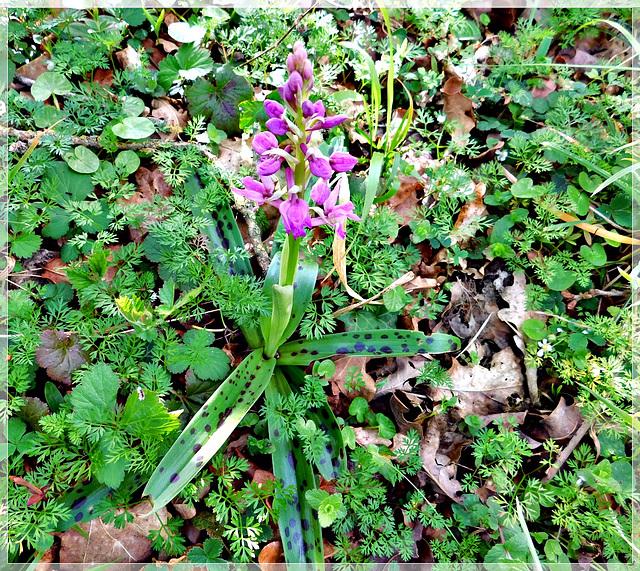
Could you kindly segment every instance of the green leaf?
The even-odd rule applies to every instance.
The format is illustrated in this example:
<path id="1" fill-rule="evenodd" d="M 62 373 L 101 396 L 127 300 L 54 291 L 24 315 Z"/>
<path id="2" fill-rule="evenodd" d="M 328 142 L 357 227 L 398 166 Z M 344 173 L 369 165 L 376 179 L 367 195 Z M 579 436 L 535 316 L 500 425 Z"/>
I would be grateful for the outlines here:
<path id="1" fill-rule="evenodd" d="M 250 354 L 220 386 L 189 423 L 172 447 L 162 460 L 145 487 L 144 495 L 150 495 L 154 503 L 153 513 L 176 497 L 180 492 L 222 446 L 228 437 L 263 392 L 272 375 L 276 360 L 265 360 L 262 355 L 262 349 L 257 349 Z"/>
<path id="2" fill-rule="evenodd" d="M 191 367 L 196 375 L 202 379 L 217 380 L 222 378 L 229 372 L 230 359 L 222 350 L 210 346 L 215 340 L 215 335 L 205 330 L 193 329 L 186 332 L 183 338 L 184 344 L 171 344 L 168 349 L 166 363 L 168 369 L 174 373 L 180 373 Z"/>
<path id="3" fill-rule="evenodd" d="M 158 438 L 175 430 L 179 425 L 179 420 L 177 416 L 170 414 L 154 392 L 146 391 L 139 392 L 135 391 L 128 398 L 118 424 L 128 433 L 137 438 Z"/>
<path id="4" fill-rule="evenodd" d="M 317 427 L 325 433 L 329 440 L 322 455 L 318 457 L 316 467 L 320 474 L 328 481 L 337 478 L 346 465 L 346 453 L 342 435 L 333 411 L 327 402 L 323 402 L 320 406 L 307 410 L 305 417 L 314 422 Z M 305 384 L 305 373 L 300 367 L 279 367 L 295 390 L 299 392 Z M 323 361 L 332 363 L 331 361 Z"/>
<path id="5" fill-rule="evenodd" d="M 55 201 L 64 206 L 61 202 L 65 202 L 69 197 L 75 201 L 81 201 L 86 199 L 94 190 L 94 186 L 91 181 L 91 176 L 74 172 L 65 162 L 57 161 L 47 166 L 46 177 L 55 189 L 55 192 L 52 197 Z"/>
<path id="6" fill-rule="evenodd" d="M 140 117 L 131 117 L 123 119 L 120 123 L 113 125 L 112 130 L 115 135 L 123 139 L 132 139 L 137 140 L 146 138 L 155 133 L 155 128 L 152 122 L 148 119 Z"/>
<path id="7" fill-rule="evenodd" d="M 11 254 L 20 258 L 29 258 L 35 254 L 40 248 L 42 242 L 42 238 L 31 232 L 23 232 L 12 238 L 11 243 Z"/>
<path id="8" fill-rule="evenodd" d="M 49 408 L 52 413 L 57 413 L 60 409 L 60 407 L 65 400 L 57 387 L 51 382 L 47 381 L 44 388 L 45 399 Z"/>
<path id="9" fill-rule="evenodd" d="M 339 493 L 330 495 L 323 501 L 318 510 L 318 516 L 319 522 L 322 527 L 328 527 L 333 524 L 336 519 L 340 519 L 347 515 L 347 511 L 343 504 L 342 496 Z"/>
<path id="10" fill-rule="evenodd" d="M 64 95 L 72 92 L 73 86 L 62 74 L 54 72 L 44 72 L 35 81 L 31 88 L 31 94 L 36 101 L 44 101 L 49 98 L 52 94 L 59 95 Z"/>
<path id="11" fill-rule="evenodd" d="M 383 301 L 386 308 L 391 312 L 399 312 L 409 303 L 414 300 L 411 296 L 407 294 L 401 286 L 398 286 L 388 291 L 383 294 Z"/>
<path id="12" fill-rule="evenodd" d="M 65 114 L 60 110 L 52 106 L 45 106 L 38 109 L 34 114 L 34 119 L 36 127 L 43 129 L 50 127 L 65 117 Z"/>
<path id="13" fill-rule="evenodd" d="M 300 439 L 296 438 L 292 439 L 286 437 L 280 419 L 269 418 L 269 439 L 276 446 L 272 456 L 273 474 L 282 482 L 283 488 L 294 488 L 293 497 L 280 507 L 278 522 L 287 564 L 306 563 L 323 563 L 323 550 L 321 528 L 306 497 L 307 492 L 316 489 L 315 479 L 312 468 L 305 456 Z M 267 403 L 271 402 L 279 396 L 285 398 L 290 395 L 291 390 L 279 368 L 274 371 L 273 382 L 268 384 L 266 393 Z"/>
<path id="14" fill-rule="evenodd" d="M 575 351 L 581 351 L 587 348 L 588 340 L 587 336 L 581 333 L 574 333 L 570 335 L 568 344 L 571 349 Z"/>
<path id="15" fill-rule="evenodd" d="M 89 356 L 80 343 L 76 334 L 67 332 L 47 329 L 43 331 L 40 337 L 41 343 L 35 354 L 35 360 L 41 367 L 46 368 L 48 377 L 67 384 L 71 384 L 71 374 L 89 361 Z"/>
<path id="16" fill-rule="evenodd" d="M 439 353 L 459 350 L 461 342 L 457 338 L 444 334 L 435 334 L 428 337 L 422 333 L 400 330 L 374 330 L 326 335 L 318 340 L 300 340 L 287 343 L 279 348 L 278 365 L 295 365 L 306 366 L 315 360 L 328 358 L 334 355 L 385 356 L 407 356 L 428 353 Z"/>
<path id="17" fill-rule="evenodd" d="M 269 356 L 275 355 L 276 352 L 281 343 L 281 339 L 289 323 L 293 301 L 294 285 L 282 286 L 274 283 L 271 287 L 272 309 L 267 328 L 262 328 L 262 334 L 265 341 L 265 354 Z"/>
<path id="18" fill-rule="evenodd" d="M 589 210 L 590 200 L 588 195 L 572 185 L 569 185 L 567 189 L 567 193 L 570 199 L 575 203 L 576 207 L 575 211 L 578 216 L 585 216 Z"/>
<path id="19" fill-rule="evenodd" d="M 159 63 L 158 84 L 166 90 L 170 89 L 175 80 L 179 78 L 190 80 L 195 80 L 209 73 L 213 68 L 213 62 L 208 51 L 202 49 L 191 43 L 181 46 L 175 55 L 169 55 Z"/>
<path id="20" fill-rule="evenodd" d="M 511 188 L 511 192 L 515 197 L 520 198 L 536 198 L 542 194 L 541 189 L 538 185 L 534 186 L 532 179 L 528 178 L 523 178 L 518 180 L 513 184 Z"/>
<path id="21" fill-rule="evenodd" d="M 369 403 L 365 398 L 361 397 L 354 398 L 349 407 L 349 414 L 356 417 L 359 423 L 364 422 L 365 416 L 369 411 Z"/>
<path id="22" fill-rule="evenodd" d="M 138 97 L 124 96 L 122 101 L 122 105 L 121 112 L 124 117 L 129 117 L 133 118 L 137 117 L 144 112 L 145 106 L 144 101 Z"/>
<path id="23" fill-rule="evenodd" d="M 197 80 L 191 87 L 186 90 L 189 111 L 192 116 L 203 115 L 217 127 L 230 135 L 239 133 L 239 121 L 240 117 L 239 102 L 252 99 L 253 91 L 248 81 L 244 78 L 235 74 L 230 65 L 223 65 L 216 70 L 214 83 L 210 83 L 202 79 Z"/>
<path id="24" fill-rule="evenodd" d="M 388 417 L 381 413 L 376 413 L 376 419 L 378 423 L 378 430 L 380 438 L 392 439 L 396 434 L 396 429 L 394 423 Z"/>
<path id="25" fill-rule="evenodd" d="M 78 146 L 74 150 L 64 154 L 63 158 L 67 163 L 71 169 L 78 173 L 89 174 L 96 172 L 100 165 L 100 161 L 96 154 L 87 148 L 82 146 Z"/>
<path id="26" fill-rule="evenodd" d="M 72 215 L 63 209 L 58 207 L 52 206 L 49 211 L 50 217 L 50 221 L 42 230 L 42 235 L 48 237 L 56 239 L 64 236 L 69 232 Z"/>
<path id="27" fill-rule="evenodd" d="M 90 425 L 105 424 L 112 422 L 114 418 L 117 393 L 120 382 L 118 377 L 106 363 L 99 363 L 92 366 L 83 374 L 81 382 L 73 390 L 69 398 L 70 404 L 74 412 L 74 420 L 83 422 Z"/>
<path id="28" fill-rule="evenodd" d="M 551 290 L 556 291 L 562 291 L 567 289 L 572 286 L 575 282 L 577 278 L 576 273 L 560 268 L 555 271 L 549 282 L 548 286 Z"/>
<path id="29" fill-rule="evenodd" d="M 140 165 L 140 158 L 134 151 L 126 150 L 118 154 L 114 162 L 115 165 L 120 172 L 127 176 L 137 171 Z"/>
<path id="30" fill-rule="evenodd" d="M 581 246 L 580 251 L 580 256 L 584 258 L 587 262 L 596 267 L 603 266 L 607 261 L 607 256 L 604 248 L 601 243 L 594 243 L 591 248 L 585 245 Z"/>
<path id="31" fill-rule="evenodd" d="M 531 339 L 536 341 L 540 341 L 546 337 L 547 337 L 547 331 L 546 326 L 541 320 L 537 319 L 528 319 L 523 322 L 522 327 L 522 331 Z"/>

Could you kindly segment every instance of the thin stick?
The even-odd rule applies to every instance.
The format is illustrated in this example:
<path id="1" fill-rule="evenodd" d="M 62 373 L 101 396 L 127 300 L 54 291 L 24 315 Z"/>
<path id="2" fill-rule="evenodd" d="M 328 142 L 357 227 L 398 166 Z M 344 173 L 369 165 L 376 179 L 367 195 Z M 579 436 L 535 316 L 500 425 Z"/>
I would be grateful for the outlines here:
<path id="1" fill-rule="evenodd" d="M 546 484 L 557 474 L 560 469 L 569 458 L 582 439 L 591 428 L 591 422 L 584 421 L 580 427 L 571 439 L 561 454 L 557 457 L 556 462 L 553 466 L 549 468 L 545 476 L 541 481 L 542 484 Z"/>
<path id="2" fill-rule="evenodd" d="M 458 356 L 462 354 L 474 343 L 485 328 L 491 318 L 495 313 L 493 312 L 489 314 L 480 328 L 474 336 L 468 343 L 465 348 L 461 350 L 458 352 Z"/>

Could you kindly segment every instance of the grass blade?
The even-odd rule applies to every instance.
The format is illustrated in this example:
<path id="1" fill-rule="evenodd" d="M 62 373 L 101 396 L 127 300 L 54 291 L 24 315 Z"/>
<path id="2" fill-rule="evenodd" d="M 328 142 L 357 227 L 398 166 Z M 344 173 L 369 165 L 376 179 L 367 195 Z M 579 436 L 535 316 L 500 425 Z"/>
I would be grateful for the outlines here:
<path id="1" fill-rule="evenodd" d="M 261 348 L 250 354 L 220 386 L 192 419 L 153 473 L 147 484 L 143 493 L 151 497 L 154 507 L 153 513 L 177 496 L 180 492 L 223 445 L 231 433 L 263 392 L 272 375 L 276 360 L 264 360 Z"/>
<path id="2" fill-rule="evenodd" d="M 405 356 L 428 353 L 439 353 L 460 350 L 460 341 L 455 337 L 444 334 L 435 334 L 428 337 L 420 332 L 397 330 L 371 330 L 328 335 L 318 340 L 300 340 L 291 342 L 282 346 L 279 351 L 278 365 L 294 365 L 305 366 L 316 360 L 327 358 L 336 355 L 373 356 Z"/>
<path id="3" fill-rule="evenodd" d="M 640 163 L 635 163 L 631 165 L 622 169 L 614 174 L 599 185 L 591 194 L 591 196 L 594 196 L 602 190 L 611 184 L 615 182 L 620 178 L 625 176 L 628 174 L 640 169 Z"/>
<path id="4" fill-rule="evenodd" d="M 375 200 L 377 191 L 380 183 L 380 179 L 384 162 L 384 155 L 379 152 L 374 152 L 370 163 L 369 174 L 367 179 L 366 188 L 365 199 L 361 216 L 360 229 L 370 213 L 371 207 Z"/>

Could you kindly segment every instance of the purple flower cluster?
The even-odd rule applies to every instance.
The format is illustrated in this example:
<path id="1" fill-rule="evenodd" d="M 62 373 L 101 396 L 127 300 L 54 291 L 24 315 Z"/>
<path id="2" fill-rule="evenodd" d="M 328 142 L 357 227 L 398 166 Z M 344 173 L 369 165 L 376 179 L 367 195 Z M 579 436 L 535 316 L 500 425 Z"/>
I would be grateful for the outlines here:
<path id="1" fill-rule="evenodd" d="M 331 187 L 330 180 L 334 173 L 347 173 L 357 164 L 357 159 L 346 152 L 334 152 L 328 158 L 316 147 L 309 146 L 313 131 L 335 127 L 347 118 L 341 115 L 326 116 L 323 101 L 311 102 L 308 97 L 313 85 L 313 68 L 302 42 L 296 42 L 292 52 L 287 58 L 286 64 L 289 76 L 284 86 L 278 89 L 284 105 L 272 100 L 265 101 L 265 111 L 269 118 L 266 125 L 269 130 L 254 136 L 252 147 L 260 158 L 256 169 L 261 181 L 248 177 L 243 178 L 244 189 L 232 188 L 237 193 L 261 205 L 268 203 L 279 209 L 286 231 L 297 238 L 305 235 L 305 229 L 326 224 L 334 227 L 341 238 L 345 238 L 345 223 L 347 219 L 361 220 L 354 212 L 352 202 L 338 205 L 341 187 L 346 189 L 343 195 L 349 195 L 344 174 Z M 319 178 L 309 193 L 316 206 L 310 206 L 304 196 L 311 174 Z M 273 177 L 284 167 L 286 186 L 277 185 Z M 287 136 L 281 144 L 275 136 Z"/>

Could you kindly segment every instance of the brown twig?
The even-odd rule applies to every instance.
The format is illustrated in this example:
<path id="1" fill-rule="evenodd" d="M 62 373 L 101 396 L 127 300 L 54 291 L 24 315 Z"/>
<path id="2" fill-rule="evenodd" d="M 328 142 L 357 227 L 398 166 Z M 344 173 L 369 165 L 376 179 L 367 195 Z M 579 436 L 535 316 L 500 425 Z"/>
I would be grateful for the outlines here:
<path id="1" fill-rule="evenodd" d="M 257 223 L 255 211 L 245 202 L 239 202 L 234 193 L 233 198 L 233 208 L 242 215 L 246 222 L 249 238 L 261 269 L 266 272 L 271 260 L 262 242 L 260 229 Z M 208 160 L 212 163 L 217 163 L 217 157 L 204 145 L 187 142 L 170 142 L 158 140 L 152 140 L 138 143 L 116 143 L 117 150 L 123 150 L 144 151 L 153 152 L 169 144 L 172 148 L 194 147 Z M 22 145 L 13 144 L 9 151 L 21 154 L 25 153 L 29 143 L 41 135 L 33 131 L 24 131 L 11 128 L 2 128 L 0 132 L 0 138 L 15 137 Z M 99 150 L 102 146 L 101 138 L 96 136 L 87 136 L 85 137 L 71 137 L 72 144 Z"/>
<path id="2" fill-rule="evenodd" d="M 567 445 L 557 458 L 555 464 L 547 470 L 546 474 L 541 481 L 542 484 L 546 484 L 557 474 L 560 469 L 569 458 L 582 439 L 591 428 L 591 423 L 587 421 L 584 421 Z"/>

